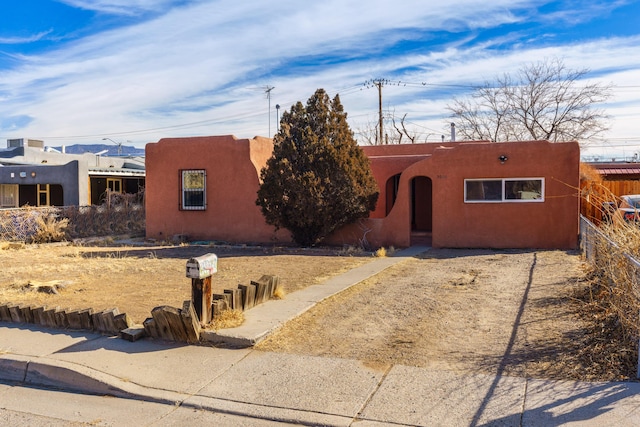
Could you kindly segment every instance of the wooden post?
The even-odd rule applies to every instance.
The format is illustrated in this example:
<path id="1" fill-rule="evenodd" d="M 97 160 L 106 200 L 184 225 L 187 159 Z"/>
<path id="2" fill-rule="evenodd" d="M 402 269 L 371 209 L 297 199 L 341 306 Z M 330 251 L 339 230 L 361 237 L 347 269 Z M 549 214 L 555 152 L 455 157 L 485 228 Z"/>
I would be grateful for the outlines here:
<path id="1" fill-rule="evenodd" d="M 241 285 L 241 284 L 237 286 L 242 290 L 243 296 L 243 309 L 248 310 L 256 305 L 256 288 L 254 284 L 248 285 Z"/>
<path id="2" fill-rule="evenodd" d="M 192 301 L 197 315 L 202 325 L 205 325 L 211 322 L 212 318 L 212 299 L 211 276 L 200 279 L 192 278 Z"/>
<path id="3" fill-rule="evenodd" d="M 186 276 L 192 279 L 192 289 L 191 298 L 197 315 L 202 326 L 209 324 L 212 319 L 212 298 L 211 277 L 217 270 L 217 256 L 214 254 L 208 254 L 198 257 L 189 259 L 186 264 Z"/>

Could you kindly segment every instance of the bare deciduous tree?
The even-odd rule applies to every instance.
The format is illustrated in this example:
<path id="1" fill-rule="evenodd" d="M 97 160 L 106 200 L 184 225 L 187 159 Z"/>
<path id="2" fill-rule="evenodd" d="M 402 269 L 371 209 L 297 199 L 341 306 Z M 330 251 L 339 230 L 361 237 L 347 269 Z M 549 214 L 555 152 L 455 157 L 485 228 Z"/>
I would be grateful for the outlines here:
<path id="1" fill-rule="evenodd" d="M 487 83 L 478 89 L 467 99 L 455 99 L 453 104 L 446 107 L 451 111 L 456 124 L 456 130 L 461 139 L 498 141 L 519 140 L 548 140 L 554 142 L 588 139 L 606 130 L 607 114 L 594 106 L 611 98 L 611 86 L 597 83 L 582 84 L 588 70 L 568 70 L 560 59 L 555 59 L 527 65 L 520 69 L 514 76 L 507 74 L 497 78 L 495 84 Z"/>
<path id="2" fill-rule="evenodd" d="M 357 140 L 359 144 L 366 145 L 377 145 L 378 135 L 379 135 L 378 128 L 378 123 L 369 121 L 366 124 L 362 125 L 354 132 Z"/>
<path id="3" fill-rule="evenodd" d="M 384 123 L 391 123 L 383 129 L 384 138 L 383 142 L 379 142 L 379 122 L 368 122 L 365 126 L 358 129 L 357 133 L 359 142 L 368 145 L 404 144 L 426 142 L 429 135 L 433 135 L 433 133 L 427 134 L 414 129 L 407 126 L 406 113 L 399 120 L 396 118 L 395 111 L 387 111 L 384 115 Z"/>

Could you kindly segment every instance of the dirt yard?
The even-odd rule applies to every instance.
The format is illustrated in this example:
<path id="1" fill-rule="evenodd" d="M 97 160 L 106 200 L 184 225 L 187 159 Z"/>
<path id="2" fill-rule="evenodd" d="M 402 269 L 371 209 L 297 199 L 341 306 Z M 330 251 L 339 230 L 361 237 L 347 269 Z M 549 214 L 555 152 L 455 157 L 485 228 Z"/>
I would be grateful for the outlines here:
<path id="1" fill-rule="evenodd" d="M 572 379 L 627 379 L 607 372 L 589 377 L 586 373 L 581 344 L 586 333 L 585 324 L 578 315 L 581 305 L 574 297 L 584 273 L 579 255 L 558 251 L 431 250 L 421 259 L 411 259 L 320 304 L 259 345 L 261 350 L 358 359 L 372 366 L 399 364 L 473 373 L 482 372 L 541 378 Z"/>
<path id="2" fill-rule="evenodd" d="M 483 372 L 540 378 L 606 380 L 634 379 L 631 370 L 610 369 L 605 361 L 601 368 L 593 354 L 606 361 L 619 349 L 613 341 L 602 346 L 603 339 L 589 331 L 590 312 L 585 316 L 585 304 L 574 297 L 585 287 L 583 267 L 579 254 L 558 251 L 438 250 L 432 249 L 419 258 L 407 260 L 327 300 L 288 324 L 257 347 L 262 350 L 359 359 L 372 366 L 400 364 L 465 372 Z M 215 292 L 260 278 L 264 274 L 278 275 L 287 293 L 313 284 L 372 260 L 372 255 L 322 249 L 187 246 L 157 247 L 96 247 L 50 244 L 0 250 L 0 302 L 80 308 L 106 309 L 116 307 L 140 323 L 158 305 L 178 306 L 190 297 L 190 280 L 185 277 L 186 259 L 214 251 L 219 257 L 219 271 L 213 279 Z M 26 285 L 52 281 L 62 285 L 57 295 L 35 292 Z M 593 352 L 589 343 L 595 342 L 600 350 Z"/>
<path id="3" fill-rule="evenodd" d="M 162 305 L 181 307 L 182 302 L 191 298 L 191 279 L 186 279 L 186 260 L 211 252 L 219 256 L 218 269 L 212 280 L 213 291 L 217 292 L 259 279 L 263 275 L 277 275 L 286 294 L 321 281 L 371 260 L 371 254 L 348 254 L 330 250 L 215 246 L 130 246 L 112 247 L 78 246 L 62 244 L 28 245 L 13 249 L 0 250 L 0 302 L 22 303 L 74 309 L 92 308 L 98 310 L 117 307 L 121 313 L 126 313 L 138 324 L 149 316 L 153 308 Z M 33 291 L 28 284 L 37 285 L 54 283 L 61 286 L 57 295 Z"/>

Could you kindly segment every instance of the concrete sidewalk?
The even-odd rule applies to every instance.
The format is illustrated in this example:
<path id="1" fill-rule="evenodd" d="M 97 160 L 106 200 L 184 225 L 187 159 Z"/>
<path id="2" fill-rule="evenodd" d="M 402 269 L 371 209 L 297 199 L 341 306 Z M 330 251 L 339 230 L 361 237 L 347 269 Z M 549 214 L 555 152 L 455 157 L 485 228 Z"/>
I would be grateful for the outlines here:
<path id="1" fill-rule="evenodd" d="M 105 394 L 206 410 L 217 413 L 296 424 L 349 426 L 418 425 L 522 425 L 526 426 L 571 424 L 589 426 L 634 426 L 640 424 L 640 383 L 604 383 L 558 382 L 486 375 L 465 375 L 440 370 L 402 366 L 369 366 L 354 360 L 262 352 L 248 348 L 220 348 L 186 345 L 146 339 L 132 343 L 118 338 L 88 333 L 45 329 L 30 324 L 0 324 L 0 380 L 20 384 L 58 387 L 85 393 Z M 286 308 L 278 300 L 264 305 L 264 314 L 249 310 L 246 324 L 230 334 L 238 345 L 259 341 L 284 322 L 319 301 L 380 271 L 405 257 L 422 250 L 414 249 L 399 257 L 378 259 L 329 282 L 300 296 L 295 293 L 286 298 L 292 304 Z M 7 409 L 19 408 L 19 393 L 4 392 L 0 400 L 0 406 Z M 169 424 L 170 417 L 157 425 Z"/>
<path id="2" fill-rule="evenodd" d="M 305 425 L 366 426 L 401 425 L 469 425 L 544 426 L 574 423 L 586 426 L 637 426 L 640 422 L 640 383 L 585 383 L 568 381 L 558 382 L 486 375 L 462 375 L 446 371 L 397 365 L 372 367 L 353 360 L 261 352 L 253 349 L 227 349 L 144 340 L 133 343 L 117 338 L 77 332 L 46 330 L 30 325 L 0 324 L 0 379 L 20 384 L 58 387 L 87 393 L 104 394 L 195 408 L 226 414 Z M 17 410 L 20 404 L 7 393 L 1 399 L 0 407 Z"/>

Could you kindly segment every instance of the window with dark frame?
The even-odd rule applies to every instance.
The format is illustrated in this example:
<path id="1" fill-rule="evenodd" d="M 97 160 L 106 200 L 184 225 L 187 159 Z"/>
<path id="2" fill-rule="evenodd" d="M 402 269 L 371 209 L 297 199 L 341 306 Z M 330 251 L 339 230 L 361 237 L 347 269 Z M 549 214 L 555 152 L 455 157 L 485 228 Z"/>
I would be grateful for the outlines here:
<path id="1" fill-rule="evenodd" d="M 181 170 L 181 197 L 180 210 L 206 210 L 206 170 Z"/>
<path id="2" fill-rule="evenodd" d="M 465 179 L 464 197 L 464 201 L 472 203 L 509 202 L 544 202 L 544 178 L 505 178 L 503 179 Z"/>

